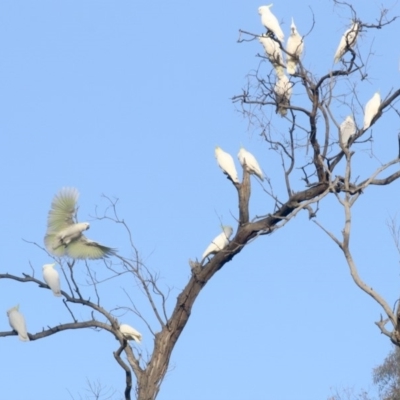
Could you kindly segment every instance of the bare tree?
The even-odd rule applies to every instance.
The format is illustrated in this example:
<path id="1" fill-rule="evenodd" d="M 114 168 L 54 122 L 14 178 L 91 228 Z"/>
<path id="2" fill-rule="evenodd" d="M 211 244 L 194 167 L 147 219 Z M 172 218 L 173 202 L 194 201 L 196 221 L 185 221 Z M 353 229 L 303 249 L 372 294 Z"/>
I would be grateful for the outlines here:
<path id="1" fill-rule="evenodd" d="M 355 283 L 381 306 L 384 317 L 376 324 L 396 345 L 400 345 L 399 309 L 394 313 L 386 300 L 360 278 L 350 248 L 352 207 L 359 198 L 366 195 L 370 186 L 387 186 L 400 177 L 400 171 L 386 172 L 400 161 L 397 149 L 392 159 L 383 162 L 370 172 L 356 171 L 357 165 L 353 160 L 356 148 L 372 151 L 372 139 L 371 128 L 356 127 L 347 143 L 340 142 L 338 133 L 339 123 L 334 117 L 335 107 L 347 108 L 353 115 L 360 106 L 357 96 L 357 87 L 365 82 L 368 56 L 360 54 L 352 47 L 353 43 L 347 43 L 341 63 L 318 78 L 298 60 L 298 71 L 290 79 L 290 90 L 298 94 L 295 99 L 287 95 L 282 103 L 282 93 L 276 94 L 276 78 L 273 65 L 263 55 L 258 69 L 250 74 L 247 87 L 233 99 L 250 122 L 258 129 L 272 152 L 277 152 L 282 162 L 285 194 L 276 193 L 270 180 L 263 186 L 266 194 L 274 201 L 274 207 L 261 216 L 251 215 L 249 204 L 251 193 L 250 173 L 244 167 L 242 183 L 233 182 L 238 198 L 237 232 L 225 248 L 203 262 L 189 260 L 191 276 L 178 297 L 172 312 L 168 312 L 166 305 L 169 292 L 160 286 L 157 274 L 144 265 L 131 238 L 129 228 L 117 214 L 117 201 L 110 199 L 110 210 L 97 218 L 110 220 L 123 227 L 130 240 L 132 252 L 129 256 L 118 254 L 104 260 L 104 267 L 109 273 L 108 280 L 129 276 L 133 284 L 126 292 L 130 305 L 109 310 L 102 306 L 99 285 L 101 281 L 89 264 L 85 262 L 87 280 L 93 290 L 90 296 L 85 294 L 76 278 L 75 261 L 59 259 L 69 289 L 62 291 L 64 305 L 70 313 L 71 320 L 29 335 L 30 340 L 39 340 L 62 331 L 73 329 L 99 329 L 109 332 L 118 342 L 113 356 L 125 375 L 124 399 L 131 399 L 134 384 L 138 400 L 152 400 L 156 398 L 168 369 L 172 351 L 188 321 L 198 295 L 215 274 L 255 239 L 268 235 L 284 226 L 303 210 L 315 220 L 326 196 L 334 197 L 343 210 L 343 237 L 337 237 L 319 222 L 315 221 L 334 241 L 343 252 Z M 151 354 L 145 354 L 138 346 L 130 344 L 120 331 L 118 317 L 125 311 L 131 311 L 143 320 L 155 340 Z M 346 5 L 351 18 L 358 22 L 360 31 L 365 33 L 378 32 L 396 19 L 388 17 L 387 10 L 383 10 L 375 23 L 361 22 L 352 6 Z M 400 93 L 400 89 L 394 89 L 386 94 L 371 122 L 371 126 L 390 112 L 400 114 L 396 107 Z M 23 283 L 32 283 L 47 289 L 46 284 L 31 273 L 18 276 L 0 273 L 0 279 L 9 279 Z M 145 313 L 137 304 L 131 292 L 139 290 L 146 297 L 152 314 Z M 285 132 L 277 132 L 273 122 L 283 114 L 287 127 Z M 90 318 L 77 317 L 76 306 L 83 306 L 90 310 Z M 239 41 L 256 40 L 259 35 L 241 31 Z M 301 190 L 293 190 L 293 184 L 300 175 L 303 182 Z M 13 336 L 16 332 L 0 332 L 0 337 Z M 282 51 L 286 53 L 281 43 L 272 36 Z M 271 110 L 278 110 L 281 115 L 274 115 Z M 312 26 L 303 41 L 312 33 Z M 357 172 L 361 177 L 354 178 Z"/>

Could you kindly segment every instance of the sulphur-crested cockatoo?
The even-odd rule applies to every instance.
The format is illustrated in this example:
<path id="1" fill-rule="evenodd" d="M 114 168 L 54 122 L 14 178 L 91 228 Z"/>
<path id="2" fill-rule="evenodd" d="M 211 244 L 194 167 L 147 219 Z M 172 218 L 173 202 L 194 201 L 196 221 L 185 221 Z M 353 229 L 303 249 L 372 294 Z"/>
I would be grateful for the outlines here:
<path id="1" fill-rule="evenodd" d="M 102 245 L 85 237 L 82 232 L 90 228 L 89 222 L 79 223 L 75 222 L 77 207 L 77 202 L 79 195 L 78 190 L 74 188 L 62 188 L 58 194 L 54 197 L 48 217 L 47 228 L 47 232 L 44 240 L 47 250 L 52 254 L 58 256 L 62 256 L 66 255 L 75 259 L 97 259 L 102 258 L 114 253 L 114 249 Z"/>
<path id="2" fill-rule="evenodd" d="M 340 135 L 340 139 L 343 146 L 347 146 L 350 137 L 356 133 L 356 126 L 354 121 L 351 115 L 350 115 L 346 117 L 346 119 L 341 123 L 339 131 Z"/>
<path id="3" fill-rule="evenodd" d="M 216 237 L 214 239 L 203 253 L 201 264 L 205 259 L 205 258 L 212 254 L 214 254 L 225 248 L 229 243 L 229 239 L 233 232 L 233 228 L 230 226 L 222 226 L 223 232 L 221 233 Z"/>
<path id="4" fill-rule="evenodd" d="M 120 326 L 120 330 L 124 337 L 128 340 L 133 340 L 137 342 L 137 343 L 141 343 L 142 335 L 135 329 L 129 325 L 127 324 L 121 324 Z"/>
<path id="5" fill-rule="evenodd" d="M 219 166 L 223 171 L 233 182 L 238 183 L 239 183 L 238 175 L 236 169 L 233 158 L 232 157 L 229 153 L 225 152 L 218 146 L 216 146 L 215 151 L 215 156 L 217 160 L 217 162 Z"/>
<path id="6" fill-rule="evenodd" d="M 282 53 L 278 43 L 276 41 L 264 34 L 258 37 L 259 41 L 263 45 L 265 53 L 267 57 L 273 66 L 275 71 L 278 76 L 283 75 L 284 71 L 284 65 Z"/>
<path id="7" fill-rule="evenodd" d="M 21 341 L 30 341 L 29 337 L 27 333 L 26 325 L 24 317 L 19 311 L 19 305 L 15 305 L 17 306 L 13 307 L 7 311 L 8 319 L 9 319 L 9 323 L 13 330 L 15 330 L 18 334 L 18 336 Z"/>
<path id="8" fill-rule="evenodd" d="M 295 74 L 297 65 L 300 57 L 304 49 L 304 43 L 302 38 L 298 32 L 294 23 L 293 17 L 292 19 L 291 28 L 291 33 L 288 39 L 286 51 L 290 54 L 287 54 L 287 72 L 291 75 Z"/>
<path id="9" fill-rule="evenodd" d="M 274 91 L 276 95 L 277 111 L 281 116 L 285 116 L 287 113 L 287 106 L 289 106 L 292 92 L 292 84 L 289 80 L 287 76 L 284 74 L 279 77 L 274 87 Z"/>
<path id="10" fill-rule="evenodd" d="M 346 30 L 341 39 L 338 47 L 335 54 L 334 58 L 334 62 L 337 63 L 344 55 L 348 50 L 350 48 L 354 47 L 354 46 L 356 42 L 360 27 L 359 23 L 355 21 L 353 21 L 352 26 L 347 30 Z"/>
<path id="11" fill-rule="evenodd" d="M 364 130 L 365 130 L 369 128 L 373 119 L 377 114 L 378 113 L 381 102 L 381 98 L 379 92 L 376 92 L 373 96 L 367 103 L 365 107 L 364 114 Z"/>
<path id="12" fill-rule="evenodd" d="M 279 41 L 283 43 L 284 41 L 284 35 L 280 27 L 279 23 L 277 19 L 273 14 L 270 9 L 273 5 L 274 4 L 269 4 L 271 5 L 264 6 L 260 6 L 258 9 L 258 13 L 259 13 L 261 17 L 261 21 L 265 28 L 273 33 Z"/>
<path id="13" fill-rule="evenodd" d="M 250 174 L 254 174 L 260 178 L 261 180 L 265 180 L 264 179 L 263 173 L 255 157 L 249 152 L 242 147 L 241 147 L 237 156 L 243 168 L 246 164 L 247 170 Z"/>
<path id="14" fill-rule="evenodd" d="M 55 296 L 60 297 L 62 296 L 60 289 L 60 280 L 59 275 L 56 269 L 54 269 L 55 263 L 51 264 L 46 264 L 42 266 L 44 280 L 46 283 L 50 288 Z"/>

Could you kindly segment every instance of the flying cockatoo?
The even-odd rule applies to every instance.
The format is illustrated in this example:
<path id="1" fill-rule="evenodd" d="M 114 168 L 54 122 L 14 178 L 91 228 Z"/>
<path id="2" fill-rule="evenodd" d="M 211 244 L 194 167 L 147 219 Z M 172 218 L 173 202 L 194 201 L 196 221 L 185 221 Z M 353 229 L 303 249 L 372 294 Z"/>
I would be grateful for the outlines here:
<path id="1" fill-rule="evenodd" d="M 276 93 L 277 111 L 281 116 L 285 116 L 287 113 L 287 106 L 289 106 L 292 92 L 292 84 L 289 80 L 287 76 L 284 74 L 279 77 L 275 85 L 274 89 L 275 95 Z"/>
<path id="2" fill-rule="evenodd" d="M 341 123 L 339 131 L 340 135 L 340 139 L 343 146 L 347 146 L 350 137 L 356 133 L 356 126 L 354 121 L 351 115 L 350 115 L 346 117 L 346 119 Z"/>
<path id="3" fill-rule="evenodd" d="M 286 51 L 290 54 L 287 54 L 287 72 L 291 75 L 295 74 L 297 65 L 300 57 L 304 49 L 304 43 L 302 38 L 298 32 L 294 23 L 293 17 L 292 19 L 291 28 L 291 33 L 288 39 Z"/>
<path id="4" fill-rule="evenodd" d="M 17 306 L 13 307 L 7 311 L 8 319 L 9 319 L 9 323 L 13 330 L 15 330 L 18 334 L 19 339 L 22 341 L 30 341 L 29 337 L 27 333 L 26 325 L 24 317 L 19 311 L 19 305 L 15 305 Z"/>
<path id="5" fill-rule="evenodd" d="M 258 9 L 258 13 L 259 13 L 261 17 L 261 21 L 265 28 L 273 33 L 282 44 L 284 41 L 284 35 L 280 27 L 279 23 L 277 19 L 272 13 L 270 9 L 273 5 L 274 4 L 269 4 L 271 5 L 264 6 L 260 6 Z"/>
<path id="6" fill-rule="evenodd" d="M 360 28 L 359 22 L 353 21 L 352 26 L 347 30 L 346 30 L 341 39 L 338 47 L 335 54 L 334 61 L 336 63 L 341 59 L 348 50 L 350 48 L 354 47 Z"/>
<path id="7" fill-rule="evenodd" d="M 233 182 L 238 183 L 239 183 L 238 175 L 236 169 L 233 158 L 232 157 L 229 153 L 225 152 L 218 146 L 216 146 L 215 151 L 215 156 L 217 160 L 219 166 L 223 171 Z"/>
<path id="8" fill-rule="evenodd" d="M 142 335 L 135 329 L 129 325 L 127 324 L 121 324 L 120 326 L 120 330 L 124 337 L 128 340 L 133 340 L 138 343 L 141 343 Z"/>
<path id="9" fill-rule="evenodd" d="M 283 59 L 282 52 L 277 42 L 271 38 L 264 34 L 258 37 L 259 41 L 263 45 L 265 53 L 269 60 L 273 66 L 278 77 L 284 74 L 284 64 Z"/>
<path id="10" fill-rule="evenodd" d="M 229 243 L 229 239 L 233 232 L 233 228 L 230 226 L 222 226 L 223 232 L 221 233 L 216 237 L 214 239 L 203 253 L 201 263 L 205 260 L 205 258 L 212 254 L 215 254 L 226 247 Z"/>
<path id="11" fill-rule="evenodd" d="M 54 269 L 55 263 L 51 264 L 46 264 L 42 266 L 44 280 L 48 286 L 49 286 L 53 293 L 55 297 L 61 297 L 62 295 L 60 289 L 60 280 L 59 275 L 56 269 Z"/>
<path id="12" fill-rule="evenodd" d="M 263 182 L 264 178 L 263 173 L 255 157 L 249 152 L 242 147 L 241 147 L 237 156 L 243 168 L 246 164 L 247 170 L 250 174 L 254 174 L 260 178 Z"/>
<path id="13" fill-rule="evenodd" d="M 373 96 L 367 103 L 365 107 L 364 114 L 364 130 L 368 129 L 370 126 L 372 121 L 377 114 L 378 113 L 381 102 L 381 98 L 379 92 L 376 92 Z"/>
<path id="14" fill-rule="evenodd" d="M 76 223 L 77 202 L 79 195 L 78 189 L 72 188 L 62 188 L 58 194 L 54 198 L 48 215 L 47 230 L 44 240 L 46 248 L 50 253 L 60 257 L 66 255 L 75 259 L 97 259 L 102 258 L 114 253 L 114 249 L 102 245 L 85 237 L 82 232 L 90 228 L 89 222 Z"/>

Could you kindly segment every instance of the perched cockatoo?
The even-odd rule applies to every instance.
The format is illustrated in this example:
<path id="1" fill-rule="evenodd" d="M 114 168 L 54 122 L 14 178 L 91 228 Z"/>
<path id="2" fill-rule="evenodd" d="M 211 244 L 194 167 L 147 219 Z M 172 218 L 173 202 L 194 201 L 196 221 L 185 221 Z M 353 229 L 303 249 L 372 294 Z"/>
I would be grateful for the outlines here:
<path id="1" fill-rule="evenodd" d="M 49 286 L 53 293 L 55 297 L 61 297 L 62 295 L 60 289 L 60 280 L 59 275 L 56 269 L 54 269 L 55 263 L 51 264 L 46 264 L 42 266 L 44 280 L 48 286 Z"/>
<path id="2" fill-rule="evenodd" d="M 232 157 L 229 153 L 225 152 L 218 146 L 216 146 L 215 151 L 215 156 L 217 160 L 219 166 L 223 171 L 233 182 L 238 183 L 239 183 L 238 175 L 236 169 L 233 158 Z"/>
<path id="3" fill-rule="evenodd" d="M 284 35 L 280 27 L 279 23 L 277 19 L 273 14 L 270 9 L 273 5 L 274 4 L 269 4 L 271 5 L 264 6 L 260 6 L 258 9 L 258 13 L 259 13 L 261 17 L 261 21 L 265 28 L 273 33 L 282 44 L 284 41 Z"/>
<path id="4" fill-rule="evenodd" d="M 273 66 L 277 75 L 280 76 L 284 74 L 284 64 L 283 59 L 282 52 L 277 42 L 271 38 L 264 34 L 258 37 L 259 41 L 263 45 L 265 53 L 269 60 Z"/>
<path id="5" fill-rule="evenodd" d="M 255 157 L 249 152 L 242 147 L 241 147 L 237 156 L 243 168 L 246 164 L 247 170 L 250 174 L 254 174 L 257 176 L 263 181 L 264 179 L 263 173 Z"/>
<path id="6" fill-rule="evenodd" d="M 340 139 L 343 146 L 347 146 L 350 137 L 356 133 L 356 126 L 354 121 L 351 115 L 350 115 L 346 117 L 346 119 L 341 123 L 339 131 L 340 135 Z"/>
<path id="7" fill-rule="evenodd" d="M 79 196 L 78 190 L 74 188 L 62 188 L 58 194 L 54 198 L 48 215 L 47 232 L 44 239 L 45 245 L 48 251 L 53 254 L 60 257 L 66 255 L 75 259 L 97 259 L 102 258 L 114 253 L 114 249 L 100 244 L 85 237 L 82 232 L 90 228 L 89 222 L 79 223 L 75 222 L 77 208 L 76 204 Z"/>
<path id="8" fill-rule="evenodd" d="M 137 342 L 137 343 L 141 343 L 142 335 L 135 329 L 129 325 L 127 324 L 121 324 L 120 326 L 120 330 L 124 337 L 128 340 L 133 340 Z"/>
<path id="9" fill-rule="evenodd" d="M 279 77 L 275 85 L 274 90 L 276 97 L 277 107 L 277 111 L 281 116 L 285 116 L 287 113 L 287 108 L 281 106 L 289 106 L 292 92 L 292 84 L 289 80 L 287 76 L 284 74 Z"/>
<path id="10" fill-rule="evenodd" d="M 7 311 L 10 327 L 18 333 L 18 336 L 21 341 L 30 341 L 29 337 L 27 333 L 26 325 L 24 317 L 19 311 L 19 305 L 17 305 Z"/>
<path id="11" fill-rule="evenodd" d="M 297 65 L 300 57 L 304 49 L 304 44 L 303 39 L 298 32 L 294 23 L 293 17 L 292 19 L 291 28 L 291 33 L 288 39 L 286 51 L 290 54 L 287 54 L 287 72 L 291 75 L 295 74 Z"/>
<path id="12" fill-rule="evenodd" d="M 340 43 L 336 51 L 334 58 L 334 62 L 337 63 L 344 55 L 348 50 L 350 48 L 354 47 L 360 28 L 359 22 L 353 21 L 352 26 L 347 30 L 345 32 L 342 37 L 340 41 Z"/>
<path id="13" fill-rule="evenodd" d="M 202 264 L 205 259 L 205 258 L 212 254 L 214 254 L 225 248 L 229 243 L 229 239 L 233 232 L 233 228 L 230 226 L 222 226 L 223 232 L 221 233 L 216 237 L 214 239 L 203 253 L 201 262 Z"/>
<path id="14" fill-rule="evenodd" d="M 364 114 L 364 130 L 365 130 L 369 128 L 373 119 L 377 114 L 378 113 L 381 102 L 381 98 L 379 92 L 376 92 L 373 96 L 367 103 L 365 107 Z"/>

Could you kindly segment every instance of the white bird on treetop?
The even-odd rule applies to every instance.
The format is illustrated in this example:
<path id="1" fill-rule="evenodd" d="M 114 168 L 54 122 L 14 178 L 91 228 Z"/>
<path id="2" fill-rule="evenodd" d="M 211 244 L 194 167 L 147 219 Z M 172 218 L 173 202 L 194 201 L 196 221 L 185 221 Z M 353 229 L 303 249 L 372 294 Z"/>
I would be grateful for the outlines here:
<path id="1" fill-rule="evenodd" d="M 376 92 L 373 96 L 367 103 L 365 107 L 364 114 L 364 126 L 363 128 L 364 130 L 368 129 L 371 125 L 371 123 L 374 118 L 377 114 L 378 113 L 381 102 L 381 98 L 379 92 Z"/>
<path id="2" fill-rule="evenodd" d="M 351 115 L 350 115 L 346 117 L 346 119 L 341 123 L 339 131 L 340 135 L 340 140 L 343 146 L 347 146 L 350 137 L 356 133 L 356 126 L 354 121 Z"/>
<path id="3" fill-rule="evenodd" d="M 334 62 L 337 63 L 344 55 L 347 51 L 355 45 L 358 35 L 360 29 L 360 25 L 357 21 L 353 21 L 352 26 L 347 30 L 346 30 L 341 39 L 338 47 L 335 54 L 334 58 Z"/>
<path id="4" fill-rule="evenodd" d="M 217 160 L 217 162 L 219 166 L 222 170 L 233 182 L 238 183 L 239 183 L 239 181 L 237 171 L 234 162 L 233 158 L 229 153 L 225 152 L 218 146 L 216 146 L 215 151 L 215 156 Z"/>
<path id="5" fill-rule="evenodd" d="M 76 222 L 77 201 L 79 196 L 78 190 L 74 188 L 62 188 L 58 194 L 54 198 L 48 215 L 47 230 L 44 240 L 46 248 L 50 253 L 60 257 L 66 255 L 75 259 L 99 259 L 115 253 L 115 249 L 100 244 L 85 237 L 82 232 L 90 228 L 89 222 L 79 223 Z"/>
<path id="6" fill-rule="evenodd" d="M 277 19 L 271 11 L 270 8 L 274 5 L 272 4 L 265 6 L 260 6 L 258 9 L 258 13 L 259 13 L 261 17 L 261 21 L 265 28 L 273 33 L 282 44 L 284 41 L 284 35 L 282 30 Z"/>
<path id="7" fill-rule="evenodd" d="M 286 51 L 290 54 L 287 54 L 287 72 L 291 75 L 295 74 L 297 65 L 300 57 L 304 49 L 304 44 L 303 39 L 298 32 L 294 23 L 293 17 L 292 19 L 291 28 L 291 33 L 288 39 Z"/>
<path id="8" fill-rule="evenodd" d="M 217 253 L 226 247 L 229 243 L 229 239 L 233 232 L 233 228 L 230 226 L 222 226 L 223 232 L 221 233 L 216 237 L 214 239 L 203 253 L 201 262 L 202 264 L 205 259 L 205 258 L 212 254 L 216 254 Z"/>
<path id="9" fill-rule="evenodd" d="M 44 280 L 51 290 L 56 297 L 61 297 L 62 295 L 60 289 L 60 279 L 57 270 L 53 267 L 57 264 L 55 263 L 51 264 L 46 264 L 42 266 Z"/>
<path id="10" fill-rule="evenodd" d="M 30 341 L 29 337 L 27 333 L 26 325 L 24 317 L 19 311 L 19 305 L 16 305 L 7 311 L 7 315 L 9 320 L 9 323 L 13 330 L 17 332 L 18 336 L 21 341 Z"/>
<path id="11" fill-rule="evenodd" d="M 254 155 L 249 152 L 242 147 L 241 147 L 237 156 L 243 168 L 246 164 L 247 170 L 250 174 L 254 174 L 260 178 L 263 182 L 264 178 L 263 173 Z"/>
<path id="12" fill-rule="evenodd" d="M 279 77 L 274 87 L 274 91 L 276 95 L 277 111 L 283 118 L 287 113 L 287 108 L 290 104 L 290 100 L 292 93 L 292 84 L 289 80 L 287 76 L 284 74 Z"/>
<path id="13" fill-rule="evenodd" d="M 265 53 L 267 57 L 273 66 L 277 75 L 279 76 L 284 74 L 284 63 L 282 53 L 278 43 L 270 37 L 264 34 L 258 37 L 259 41 L 263 45 Z"/>
<path id="14" fill-rule="evenodd" d="M 128 340 L 133 340 L 137 342 L 137 343 L 141 343 L 142 337 L 142 335 L 135 329 L 129 325 L 127 324 L 121 324 L 119 328 L 124 337 Z"/>

